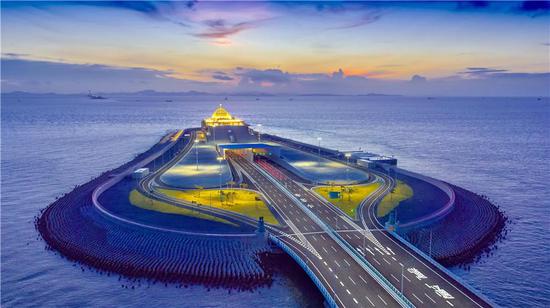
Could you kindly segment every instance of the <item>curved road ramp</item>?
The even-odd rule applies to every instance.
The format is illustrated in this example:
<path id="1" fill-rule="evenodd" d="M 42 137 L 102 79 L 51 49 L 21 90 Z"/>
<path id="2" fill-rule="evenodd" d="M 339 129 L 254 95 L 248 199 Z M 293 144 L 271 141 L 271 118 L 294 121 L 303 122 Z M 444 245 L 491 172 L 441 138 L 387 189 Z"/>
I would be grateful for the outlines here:
<path id="1" fill-rule="evenodd" d="M 273 253 L 282 250 L 299 265 L 321 291 L 329 307 L 491 307 L 489 301 L 467 286 L 437 263 L 394 233 L 386 230 L 376 216 L 376 206 L 395 186 L 394 180 L 383 173 L 367 171 L 355 168 L 344 173 L 347 178 L 351 172 L 354 181 L 373 179 L 381 184 L 358 205 L 357 217 L 351 217 L 321 197 L 290 174 L 293 170 L 284 168 L 281 164 L 259 164 L 237 151 L 225 151 L 225 159 L 221 162 L 215 148 L 205 144 L 199 147 L 195 141 L 201 129 L 189 129 L 172 133 L 133 160 L 76 188 L 47 207 L 36 221 L 36 226 L 47 245 L 69 259 L 99 270 L 128 277 L 183 284 L 196 283 L 242 289 L 251 289 L 271 283 L 274 268 Z M 226 187 L 239 185 L 258 193 L 280 223 L 268 223 L 230 208 L 230 199 L 223 199 L 221 188 L 218 204 L 225 204 L 226 208 L 175 199 L 161 193 L 168 186 L 183 190 L 210 187 Z M 139 195 L 142 208 L 133 209 L 126 195 L 107 204 L 105 195 L 129 191 Z M 138 168 L 148 168 L 150 173 L 139 180 L 128 178 Z M 185 175 L 177 178 L 177 183 L 170 179 L 170 173 Z M 181 215 L 186 216 L 185 225 L 176 223 Z M 340 171 L 349 167 L 341 162 L 336 162 Z M 332 165 L 332 158 L 322 157 L 322 161 Z M 192 228 L 206 222 L 207 228 Z"/>

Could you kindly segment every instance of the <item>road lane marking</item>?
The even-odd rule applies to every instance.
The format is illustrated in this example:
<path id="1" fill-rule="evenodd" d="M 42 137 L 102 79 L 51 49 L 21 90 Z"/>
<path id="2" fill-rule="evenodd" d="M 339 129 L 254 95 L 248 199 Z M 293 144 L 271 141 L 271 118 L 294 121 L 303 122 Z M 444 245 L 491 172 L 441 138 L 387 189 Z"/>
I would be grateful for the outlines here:
<path id="1" fill-rule="evenodd" d="M 392 256 L 391 258 L 395 261 L 397 262 L 397 259 L 396 258 Z"/>
<path id="2" fill-rule="evenodd" d="M 446 301 L 450 306 L 454 306 L 451 302 L 447 301 Z"/>
<path id="3" fill-rule="evenodd" d="M 355 285 L 356 285 L 355 281 L 349 276 L 348 275 L 349 280 Z"/>
<path id="4" fill-rule="evenodd" d="M 413 293 L 412 294 L 421 304 L 425 303 Z"/>
<path id="5" fill-rule="evenodd" d="M 391 263 L 384 258 L 382 259 L 389 265 L 391 265 Z"/>
<path id="6" fill-rule="evenodd" d="M 434 300 L 429 296 L 425 293 L 423 294 L 434 303 L 436 303 L 436 301 Z"/>
<path id="7" fill-rule="evenodd" d="M 365 296 L 365 297 L 374 308 L 375 305 L 370 299 L 368 296 Z"/>
<path id="8" fill-rule="evenodd" d="M 339 267 L 341 267 L 339 263 L 335 260 L 334 259 L 334 263 Z"/>
<path id="9" fill-rule="evenodd" d="M 333 247 L 335 246 L 331 246 L 331 248 L 335 251 L 333 252 L 337 252 L 337 250 Z"/>
<path id="10" fill-rule="evenodd" d="M 381 263 L 376 259 L 372 259 L 379 265 L 381 265 Z"/>
<path id="11" fill-rule="evenodd" d="M 403 278 L 409 282 L 411 282 L 411 280 L 405 275 L 403 275 Z"/>
<path id="12" fill-rule="evenodd" d="M 325 253 L 329 253 L 328 252 L 325 248 L 326 247 L 322 247 L 322 248 Z"/>
<path id="13" fill-rule="evenodd" d="M 330 267 L 328 268 L 330 272 L 334 272 L 333 271 Z"/>
<path id="14" fill-rule="evenodd" d="M 352 266 L 351 265 L 345 258 L 344 261 L 348 266 Z"/>
<path id="15" fill-rule="evenodd" d="M 339 281 L 339 283 L 340 283 L 343 288 L 344 286 L 343 282 Z"/>
<path id="16" fill-rule="evenodd" d="M 360 279 L 365 283 L 367 283 L 367 281 L 360 275 L 359 274 Z"/>
<path id="17" fill-rule="evenodd" d="M 358 302 L 354 297 L 353 300 L 357 305 L 358 303 Z"/>
<path id="18" fill-rule="evenodd" d="M 400 280 L 392 274 L 390 274 L 395 280 L 399 282 Z"/>
<path id="19" fill-rule="evenodd" d="M 351 294 L 351 293 L 347 288 L 346 291 L 350 296 Z"/>
<path id="20" fill-rule="evenodd" d="M 385 301 L 384 300 L 379 294 L 377 295 L 383 303 L 387 306 L 387 302 Z"/>

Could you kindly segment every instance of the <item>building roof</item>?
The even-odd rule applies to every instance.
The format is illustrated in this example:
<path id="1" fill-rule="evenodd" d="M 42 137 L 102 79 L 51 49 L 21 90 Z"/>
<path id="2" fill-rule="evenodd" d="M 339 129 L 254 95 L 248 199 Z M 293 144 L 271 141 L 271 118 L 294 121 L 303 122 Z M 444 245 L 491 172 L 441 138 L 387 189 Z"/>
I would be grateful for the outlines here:
<path id="1" fill-rule="evenodd" d="M 243 126 L 245 122 L 240 119 L 234 117 L 220 104 L 218 108 L 214 111 L 211 117 L 204 119 L 203 123 L 207 126 Z"/>

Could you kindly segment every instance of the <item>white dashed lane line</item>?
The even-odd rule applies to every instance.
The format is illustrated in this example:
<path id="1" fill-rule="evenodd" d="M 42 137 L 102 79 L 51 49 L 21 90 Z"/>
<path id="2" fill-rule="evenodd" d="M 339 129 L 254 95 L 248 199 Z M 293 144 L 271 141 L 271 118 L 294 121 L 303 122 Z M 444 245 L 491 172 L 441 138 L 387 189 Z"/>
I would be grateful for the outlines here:
<path id="1" fill-rule="evenodd" d="M 368 283 L 367 282 L 360 274 L 359 277 L 364 283 Z"/>
<path id="2" fill-rule="evenodd" d="M 379 294 L 377 295 L 382 302 L 387 306 L 387 303 Z"/>
<path id="3" fill-rule="evenodd" d="M 397 277 L 392 274 L 390 274 L 398 283 L 400 281 Z"/>
<path id="4" fill-rule="evenodd" d="M 365 296 L 365 297 L 374 308 L 375 305 L 370 299 L 368 296 Z"/>
<path id="5" fill-rule="evenodd" d="M 436 301 L 434 300 L 429 296 L 425 293 L 423 294 L 434 303 L 436 303 Z"/>
<path id="6" fill-rule="evenodd" d="M 348 275 L 349 280 L 355 285 L 356 285 L 355 281 L 349 276 Z"/>
<path id="7" fill-rule="evenodd" d="M 351 266 L 351 265 L 346 259 L 342 260 L 349 266 Z"/>
<path id="8" fill-rule="evenodd" d="M 413 293 L 412 294 L 421 304 L 425 303 Z"/>

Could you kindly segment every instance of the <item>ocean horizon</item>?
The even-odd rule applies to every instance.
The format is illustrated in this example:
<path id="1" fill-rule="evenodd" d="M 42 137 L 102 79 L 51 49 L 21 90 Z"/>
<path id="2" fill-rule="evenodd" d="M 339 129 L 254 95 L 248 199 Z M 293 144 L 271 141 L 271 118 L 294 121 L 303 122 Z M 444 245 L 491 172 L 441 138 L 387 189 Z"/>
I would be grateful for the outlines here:
<path id="1" fill-rule="evenodd" d="M 107 170 L 117 167 L 150 147 L 169 130 L 196 127 L 220 104 L 251 125 L 262 124 L 261 131 L 316 145 L 318 136 L 322 138 L 322 146 L 340 150 L 360 150 L 396 157 L 400 167 L 440 179 L 489 197 L 510 218 L 507 237 L 496 244 L 498 248 L 466 267 L 451 267 L 451 271 L 502 307 L 546 307 L 550 305 L 550 275 L 548 222 L 550 193 L 547 182 L 550 171 L 550 97 L 446 97 L 363 95 L 251 95 L 243 96 L 158 93 L 154 95 L 102 93 L 107 99 L 90 99 L 84 95 L 2 93 L 1 136 L 2 172 L 1 217 L 2 306 L 134 306 L 139 305 L 204 306 L 203 297 L 209 296 L 208 306 L 247 306 L 256 305 L 290 307 L 315 306 L 322 301 L 312 282 L 307 277 L 292 277 L 283 272 L 276 274 L 273 285 L 248 292 L 192 286 L 178 289 L 175 285 L 122 285 L 117 275 L 106 276 L 87 270 L 47 250 L 34 226 L 34 218 L 57 197 Z"/>

